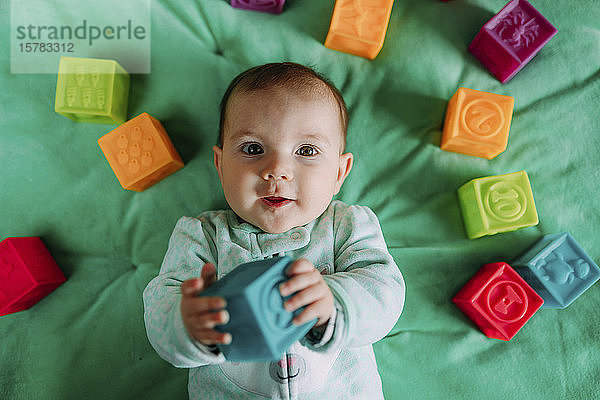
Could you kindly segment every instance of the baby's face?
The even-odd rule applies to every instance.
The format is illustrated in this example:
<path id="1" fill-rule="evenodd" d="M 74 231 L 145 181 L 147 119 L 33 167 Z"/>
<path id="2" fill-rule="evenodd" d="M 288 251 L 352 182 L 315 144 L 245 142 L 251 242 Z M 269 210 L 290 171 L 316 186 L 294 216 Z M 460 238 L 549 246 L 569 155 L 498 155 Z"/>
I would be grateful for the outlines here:
<path id="1" fill-rule="evenodd" d="M 353 158 L 351 153 L 342 154 L 342 129 L 337 105 L 334 100 L 327 97 L 309 94 L 301 96 L 279 88 L 244 93 L 236 93 L 230 98 L 224 128 L 223 147 L 213 146 L 215 163 L 228 204 L 239 217 L 269 233 L 283 233 L 294 227 L 305 225 L 321 215 L 338 192 L 352 165 Z"/>

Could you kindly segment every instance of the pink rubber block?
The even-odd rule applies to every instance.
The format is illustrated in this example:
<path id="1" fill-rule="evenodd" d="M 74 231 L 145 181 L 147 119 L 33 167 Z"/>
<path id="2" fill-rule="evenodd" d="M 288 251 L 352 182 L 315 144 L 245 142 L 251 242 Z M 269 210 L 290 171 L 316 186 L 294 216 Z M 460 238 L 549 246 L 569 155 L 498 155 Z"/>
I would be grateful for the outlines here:
<path id="1" fill-rule="evenodd" d="M 235 8 L 273 13 L 276 14 L 280 14 L 282 11 L 284 6 L 285 0 L 231 0 L 231 6 Z"/>
<path id="2" fill-rule="evenodd" d="M 469 46 L 469 50 L 487 69 L 503 83 L 507 82 L 535 56 L 557 32 L 557 29 L 526 0 L 512 0 L 504 6 L 504 8 L 484 25 Z"/>
<path id="3" fill-rule="evenodd" d="M 13 237 L 0 241 L 0 316 L 9 314 L 28 309 L 63 283 L 66 279 L 41 239 L 37 237 L 23 237 L 17 238 Z"/>
<path id="4" fill-rule="evenodd" d="M 504 262 L 485 264 L 455 296 L 452 300 L 481 330 L 487 337 L 508 341 L 513 338 L 516 334 L 532 316 L 543 305 L 543 299 L 521 278 L 517 272 Z"/>

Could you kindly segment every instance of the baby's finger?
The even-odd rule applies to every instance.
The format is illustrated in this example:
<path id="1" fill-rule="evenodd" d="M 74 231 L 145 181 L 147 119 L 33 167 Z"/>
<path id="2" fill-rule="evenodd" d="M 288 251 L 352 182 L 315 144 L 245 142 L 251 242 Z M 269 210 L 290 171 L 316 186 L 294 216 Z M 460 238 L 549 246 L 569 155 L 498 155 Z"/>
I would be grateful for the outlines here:
<path id="1" fill-rule="evenodd" d="M 319 300 L 325 297 L 326 293 L 325 288 L 321 285 L 314 285 L 300 291 L 293 296 L 284 303 L 284 308 L 288 311 L 293 311 L 303 306 L 310 304 Z"/>
<path id="2" fill-rule="evenodd" d="M 320 275 L 314 270 L 316 272 L 311 272 L 299 274 L 294 276 L 279 286 L 281 296 L 287 296 L 298 291 L 300 291 L 308 287 L 316 284 L 322 279 Z"/>
<path id="3" fill-rule="evenodd" d="M 193 296 L 189 297 L 184 297 L 182 300 L 182 304 L 181 308 L 183 313 L 187 316 L 194 316 L 209 312 L 213 310 L 218 310 L 222 309 L 226 307 L 226 300 L 222 297 L 200 297 Z"/>
<path id="4" fill-rule="evenodd" d="M 202 278 L 193 278 L 185 281 L 181 284 L 181 291 L 183 296 L 196 296 L 197 292 L 203 289 L 204 281 Z"/>
<path id="5" fill-rule="evenodd" d="M 324 322 L 324 315 L 332 315 L 326 312 L 326 307 L 321 300 L 313 303 L 307 307 L 297 316 L 291 321 L 295 325 L 301 325 L 305 323 L 314 319 L 318 319 L 317 324 Z"/>
<path id="6" fill-rule="evenodd" d="M 313 265 L 308 259 L 300 258 L 292 263 L 286 270 L 286 275 L 291 276 L 303 273 L 310 272 L 315 269 Z"/>
<path id="7" fill-rule="evenodd" d="M 196 332 L 194 332 L 192 336 L 197 340 L 207 345 L 222 344 L 230 344 L 232 340 L 231 334 L 219 332 L 212 329 L 203 329 Z"/>
<path id="8" fill-rule="evenodd" d="M 206 263 L 203 267 L 201 273 L 201 275 L 204 281 L 204 287 L 202 288 L 205 288 L 209 286 L 216 281 L 216 269 L 213 263 Z"/>
<path id="9" fill-rule="evenodd" d="M 225 309 L 220 311 L 197 314 L 191 317 L 191 321 L 190 324 L 192 329 L 194 330 L 213 329 L 216 325 L 221 325 L 227 323 L 229 320 L 229 314 Z"/>

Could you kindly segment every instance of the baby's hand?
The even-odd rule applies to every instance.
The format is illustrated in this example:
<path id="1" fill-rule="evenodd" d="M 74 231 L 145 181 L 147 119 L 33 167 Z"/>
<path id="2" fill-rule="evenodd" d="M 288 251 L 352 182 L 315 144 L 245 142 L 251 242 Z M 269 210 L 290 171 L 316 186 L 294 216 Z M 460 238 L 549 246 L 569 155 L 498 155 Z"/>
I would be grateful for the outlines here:
<path id="1" fill-rule="evenodd" d="M 189 279 L 182 283 L 181 287 L 182 297 L 180 307 L 182 317 L 184 325 L 188 332 L 194 339 L 207 345 L 211 345 L 220 343 L 227 344 L 231 343 L 231 335 L 228 333 L 222 333 L 213 329 L 215 325 L 227 323 L 229 319 L 229 315 L 227 311 L 221 309 L 227 305 L 223 297 L 198 297 L 197 293 L 203 290 L 215 281 L 216 277 L 216 270 L 213 264 L 208 263 L 203 266 L 200 278 Z"/>
<path id="2" fill-rule="evenodd" d="M 280 285 L 280 292 L 283 297 L 287 296 L 295 292 L 298 292 L 284 303 L 285 310 L 293 311 L 303 306 L 307 306 L 300 315 L 296 316 L 293 320 L 294 325 L 300 325 L 315 318 L 319 318 L 315 326 L 320 326 L 327 323 L 334 310 L 334 305 L 333 296 L 328 286 L 319 272 L 312 264 L 311 262 L 305 259 L 299 259 L 293 262 L 286 272 L 291 278 Z"/>

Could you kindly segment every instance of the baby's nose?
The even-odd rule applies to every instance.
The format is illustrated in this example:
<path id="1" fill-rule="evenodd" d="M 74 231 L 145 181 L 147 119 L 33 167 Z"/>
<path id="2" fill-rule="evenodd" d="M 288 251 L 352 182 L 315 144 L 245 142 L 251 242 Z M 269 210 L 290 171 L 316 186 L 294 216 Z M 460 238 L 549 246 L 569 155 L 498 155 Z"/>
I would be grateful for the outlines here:
<path id="1" fill-rule="evenodd" d="M 275 157 L 269 161 L 263 170 L 261 174 L 264 180 L 293 180 L 293 174 L 291 166 L 283 160 Z"/>
<path id="2" fill-rule="evenodd" d="M 280 172 L 265 172 L 263 175 L 263 179 L 268 180 L 288 180 L 290 179 L 288 174 L 284 172 L 278 173 Z"/>

